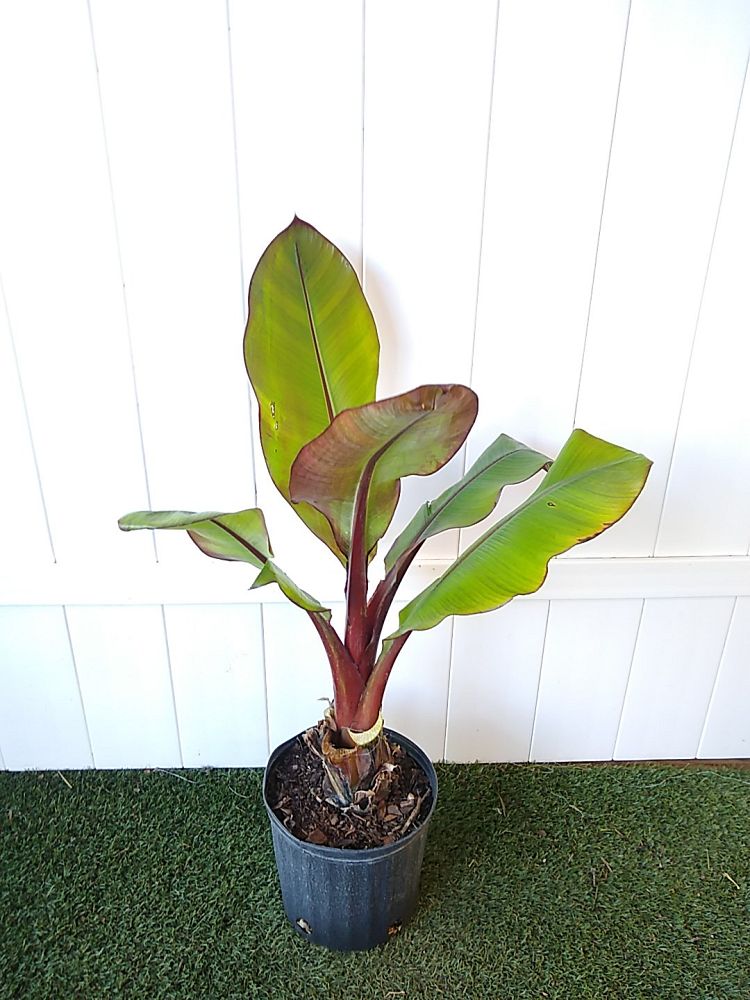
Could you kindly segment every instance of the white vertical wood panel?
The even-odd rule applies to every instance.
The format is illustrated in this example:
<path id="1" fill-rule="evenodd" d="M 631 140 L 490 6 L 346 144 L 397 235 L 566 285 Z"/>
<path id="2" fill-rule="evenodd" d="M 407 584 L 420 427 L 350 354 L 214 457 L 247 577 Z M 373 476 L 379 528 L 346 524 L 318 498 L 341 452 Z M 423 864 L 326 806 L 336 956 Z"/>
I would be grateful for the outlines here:
<path id="1" fill-rule="evenodd" d="M 46 0 L 4 4 L 0 10 L 0 92 L 7 96 L 0 104 L 0 129 L 4 151 L 0 163 L 0 263 L 56 554 L 59 562 L 107 558 L 112 566 L 153 558 L 153 549 L 145 536 L 124 547 L 116 525 L 117 513 L 144 505 L 146 495 L 114 225 L 86 4 L 60 4 Z"/>
<path id="2" fill-rule="evenodd" d="M 458 11 L 454 3 L 420 1 L 405 5 L 394 0 L 369 4 L 366 13 L 364 219 L 366 287 L 378 317 L 384 350 L 380 386 L 384 396 L 427 382 L 468 380 L 472 344 L 492 75 L 496 9 L 495 0 L 481 0 Z"/>
<path id="3" fill-rule="evenodd" d="M 481 235 L 482 209 L 496 20 L 496 0 L 478 0 L 459 9 L 451 2 L 379 0 L 366 6 L 364 217 L 365 288 L 378 324 L 382 345 L 379 395 L 386 396 L 429 382 L 469 382 Z M 415 478 L 406 481 L 393 530 L 399 530 L 422 501 L 435 497 L 461 474 L 459 458 L 443 472 L 429 479 Z M 456 535 L 452 531 L 430 541 L 424 551 L 435 558 L 456 554 Z"/>
<path id="4" fill-rule="evenodd" d="M 302 0 L 281 0 L 273 4 L 252 4 L 230 0 L 231 43 L 245 277 L 247 281 L 266 244 L 298 214 L 322 231 L 348 255 L 359 272 L 361 260 L 362 78 L 362 5 L 344 0 L 321 0 L 314 5 Z"/>
<path id="5" fill-rule="evenodd" d="M 281 0 L 269 5 L 229 0 L 245 293 L 256 262 L 270 240 L 291 222 L 294 213 L 305 219 L 341 248 L 361 275 L 362 85 L 362 4 L 344 0 Z M 264 510 L 279 563 L 299 582 L 315 592 L 314 566 L 321 560 L 336 560 L 312 535 L 277 492 L 268 475 L 260 446 L 256 441 L 255 464 L 259 506 Z M 254 424 L 257 420 L 255 400 L 252 396 Z"/>
<path id="6" fill-rule="evenodd" d="M 739 598 L 736 604 L 720 667 L 708 712 L 698 754 L 702 758 L 750 757 L 750 598 Z"/>
<path id="7" fill-rule="evenodd" d="M 59 561 L 83 576 L 95 561 L 131 581 L 154 555 L 148 537 L 118 534 L 116 516 L 147 503 L 138 403 L 154 506 L 233 508 L 253 503 L 251 424 L 241 347 L 246 282 L 263 247 L 297 212 L 337 242 L 364 276 L 383 342 L 382 396 L 429 380 L 472 380 L 482 403 L 469 460 L 502 429 L 555 454 L 574 420 L 594 432 L 645 451 L 657 462 L 647 492 L 629 518 L 587 549 L 586 555 L 729 555 L 747 552 L 750 497 L 748 364 L 750 111 L 741 108 L 713 248 L 712 240 L 750 41 L 750 5 L 744 0 L 633 0 L 621 87 L 620 70 L 629 2 L 501 1 L 495 54 L 496 0 L 482 0 L 459 11 L 455 4 L 284 0 L 272 5 L 91 0 L 103 117 L 86 5 L 15 0 L 0 11 L 0 110 L 0 264 L 20 367 L 0 301 L 0 460 L 6 473 L 0 511 L 13 520 L 4 559 L 45 564 L 52 558 L 43 499 Z M 434 757 L 492 760 L 744 756 L 750 754 L 750 600 L 727 598 L 647 600 L 602 600 L 518 602 L 504 609 L 412 636 L 393 673 L 383 706 L 387 724 L 416 739 Z M 270 746 L 316 722 L 332 689 L 329 668 L 314 629 L 298 608 L 271 606 L 69 607 L 45 606 L 0 608 L 0 768 L 262 764 Z M 316 594 L 323 550 L 276 494 L 256 452 L 257 490 L 281 564 Z M 458 472 L 460 457 L 440 478 L 408 482 L 395 528 Z M 206 559 L 178 533 L 159 540 L 160 558 L 199 573 Z M 455 534 L 434 542 L 428 556 L 452 556 Z M 265 703 L 261 615 L 265 616 L 268 697 Z M 528 484 L 508 492 L 500 511 L 528 492 Z"/>
<path id="8" fill-rule="evenodd" d="M 434 629 L 424 632 L 415 632 L 409 639 L 398 659 L 389 678 L 383 703 L 383 714 L 385 725 L 413 739 L 433 761 L 442 759 L 444 755 L 451 644 L 451 622 L 447 620 Z M 396 615 L 405 604 L 399 603 L 393 607 L 392 627 L 390 621 L 385 624 L 384 635 L 396 627 Z"/>
<path id="9" fill-rule="evenodd" d="M 687 382 L 655 554 L 745 554 L 750 538 L 750 395 L 746 382 L 750 365 L 750 183 L 750 87 L 746 82 L 702 305 L 696 341 Z"/>
<path id="10" fill-rule="evenodd" d="M 233 510 L 254 504 L 250 417 L 242 353 L 243 315 L 228 33 L 225 5 L 179 0 L 116 2 L 92 1 L 92 18 L 132 340 L 152 505 L 158 508 Z M 159 536 L 159 558 L 198 561 L 181 538 Z"/>
<path id="11" fill-rule="evenodd" d="M 95 763 L 99 768 L 170 766 L 181 766 L 181 760 L 161 606 L 122 607 L 78 606 L 67 609 L 70 632 Z"/>
<path id="12" fill-rule="evenodd" d="M 477 334 L 472 384 L 480 396 L 480 416 L 469 446 L 471 460 L 503 430 L 555 455 L 572 427 L 628 11 L 628 0 L 604 4 L 593 0 L 564 5 L 551 0 L 514 1 L 500 4 L 500 11 L 477 322 Z"/>
<path id="13" fill-rule="evenodd" d="M 266 763 L 268 747 L 262 637 L 260 608 L 237 605 L 217 606 L 193 606 L 165 606 L 167 634 L 183 760 L 185 767 L 218 766 L 262 766 Z"/>
<path id="14" fill-rule="evenodd" d="M 535 601 L 514 603 L 495 612 L 468 618 L 456 617 L 447 728 L 446 759 L 454 761 L 522 761 L 528 759 L 532 734 L 549 602 Z"/>
<path id="15" fill-rule="evenodd" d="M 531 760 L 605 760 L 612 758 L 642 607 L 641 600 L 606 600 L 578 601 L 551 601 L 547 627 L 531 754 Z"/>
<path id="16" fill-rule="evenodd" d="M 264 607 L 265 658 L 268 707 L 269 745 L 272 750 L 283 741 L 316 724 L 322 717 L 326 706 L 325 699 L 333 699 L 333 687 L 327 659 L 314 627 L 303 611 L 289 604 L 277 604 Z"/>
<path id="17" fill-rule="evenodd" d="M 93 764 L 63 609 L 59 607 L 0 607 L 0 737 L 5 765 L 10 770 L 33 768 L 87 768 Z"/>
<path id="18" fill-rule="evenodd" d="M 734 603 L 731 598 L 646 600 L 644 607 L 614 754 L 616 759 L 693 758 L 696 754 Z"/>
<path id="19" fill-rule="evenodd" d="M 639 555 L 653 552 L 687 367 L 750 44 L 750 5 L 744 0 L 665 0 L 661 3 L 633 0 L 578 406 L 576 423 L 599 435 L 647 454 L 655 462 L 648 484 L 636 507 L 619 525 L 587 545 L 586 555 Z"/>
<path id="20" fill-rule="evenodd" d="M 493 104 L 472 385 L 480 397 L 480 415 L 467 447 L 470 463 L 502 430 L 554 456 L 572 429 L 628 14 L 628 0 L 603 5 L 593 0 L 573 5 L 538 0 L 501 4 Z M 534 490 L 541 476 L 506 490 L 491 521 L 505 515 Z M 487 525 L 462 530 L 460 548 L 469 547 Z"/>
<path id="21" fill-rule="evenodd" d="M 3 545 L 3 561 L 9 573 L 17 565 L 49 564 L 53 558 L 29 429 L 24 405 L 22 387 L 18 376 L 10 328 L 0 278 L 0 427 L 4 429 L 0 435 L 0 467 L 3 471 L 3 483 L 0 492 L 0 519 L 5 525 L 13 523 L 13 530 L 5 533 Z"/>

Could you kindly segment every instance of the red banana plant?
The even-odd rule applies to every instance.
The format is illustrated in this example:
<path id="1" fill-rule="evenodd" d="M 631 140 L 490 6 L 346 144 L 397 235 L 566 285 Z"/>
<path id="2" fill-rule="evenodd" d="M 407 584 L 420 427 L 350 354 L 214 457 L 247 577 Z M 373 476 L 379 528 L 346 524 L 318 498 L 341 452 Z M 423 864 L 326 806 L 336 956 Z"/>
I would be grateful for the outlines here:
<path id="1" fill-rule="evenodd" d="M 119 519 L 120 528 L 183 529 L 203 552 L 215 558 L 247 562 L 260 570 L 252 587 L 276 583 L 288 599 L 307 612 L 323 644 L 331 668 L 334 698 L 323 749 L 329 766 L 340 773 L 344 800 L 382 760 L 382 701 L 389 674 L 411 632 L 432 628 L 448 616 L 488 611 L 541 587 L 551 558 L 601 533 L 625 514 L 641 492 L 651 465 L 648 458 L 574 429 L 555 461 L 506 435 L 499 435 L 458 482 L 419 509 L 385 555 L 385 574 L 368 599 L 368 566 L 396 511 L 403 476 L 434 474 L 459 451 L 476 418 L 478 402 L 474 391 L 462 385 L 424 385 L 392 398 L 375 400 L 380 348 L 375 323 L 353 268 L 342 252 L 310 225 L 296 218 L 266 248 L 251 279 L 244 349 L 247 371 L 258 402 L 261 446 L 272 480 L 295 512 L 340 561 L 346 572 L 346 622 L 343 637 L 332 627 L 330 610 L 297 586 L 275 565 L 263 514 L 256 508 L 232 513 L 136 512 Z M 505 486 L 522 482 L 543 471 L 547 473 L 535 491 L 514 510 L 486 530 L 443 574 L 401 610 L 398 628 L 383 640 L 384 621 L 405 575 L 427 539 L 443 531 L 477 524 L 493 511 Z"/>

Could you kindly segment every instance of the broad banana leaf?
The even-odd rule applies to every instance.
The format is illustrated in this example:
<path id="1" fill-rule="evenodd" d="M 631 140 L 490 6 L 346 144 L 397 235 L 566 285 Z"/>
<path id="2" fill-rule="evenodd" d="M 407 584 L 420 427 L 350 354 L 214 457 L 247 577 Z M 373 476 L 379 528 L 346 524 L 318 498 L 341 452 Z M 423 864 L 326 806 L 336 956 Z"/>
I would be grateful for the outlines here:
<path id="1" fill-rule="evenodd" d="M 545 580 L 550 559 L 579 543 L 593 538 L 624 516 L 641 492 L 652 463 L 646 457 L 599 439 L 577 428 L 573 432 L 537 490 L 515 510 L 493 526 L 450 566 L 443 575 L 409 603 L 400 614 L 399 627 L 390 640 L 414 630 L 428 630 L 450 615 L 465 615 L 497 609 L 515 596 L 535 592 Z"/>
<path id="2" fill-rule="evenodd" d="M 465 439 L 476 417 L 478 400 L 472 390 L 460 385 L 427 385 L 399 395 L 340 413 L 325 431 L 302 449 L 292 467 L 290 490 L 293 501 L 307 501 L 327 518 L 339 548 L 347 556 L 352 549 L 355 530 L 363 530 L 366 551 L 370 553 L 389 525 L 399 498 L 401 477 L 409 475 L 428 475 L 438 470 L 454 455 Z M 356 529 L 355 522 L 363 527 Z"/>
<path id="3" fill-rule="evenodd" d="M 145 528 L 152 529 L 186 530 L 192 540 L 205 554 L 218 559 L 247 562 L 261 571 L 250 589 L 276 582 L 287 598 L 304 610 L 323 613 L 329 619 L 331 612 L 291 581 L 272 561 L 272 551 L 263 514 L 259 509 L 248 509 L 234 513 L 167 511 L 143 511 L 130 513 L 119 519 L 118 524 L 122 530 L 127 531 Z"/>
<path id="4" fill-rule="evenodd" d="M 375 324 L 356 275 L 343 253 L 310 225 L 295 217 L 291 225 L 274 239 L 262 255 L 250 283 L 248 320 L 244 342 L 246 366 L 258 402 L 260 417 L 260 439 L 269 472 L 277 488 L 291 504 L 289 484 L 291 466 L 302 447 L 322 433 L 342 410 L 367 404 L 375 398 L 379 356 L 379 344 Z M 343 563 L 344 557 L 323 515 L 305 503 L 292 505 L 299 516 L 331 549 Z"/>
<path id="5" fill-rule="evenodd" d="M 394 542 L 385 558 L 385 571 L 390 571 L 398 560 L 432 536 L 449 529 L 468 527 L 484 519 L 495 507 L 505 486 L 523 482 L 551 464 L 551 459 L 504 434 L 498 437 L 479 457 L 461 480 L 443 492 L 436 500 L 425 502 Z"/>

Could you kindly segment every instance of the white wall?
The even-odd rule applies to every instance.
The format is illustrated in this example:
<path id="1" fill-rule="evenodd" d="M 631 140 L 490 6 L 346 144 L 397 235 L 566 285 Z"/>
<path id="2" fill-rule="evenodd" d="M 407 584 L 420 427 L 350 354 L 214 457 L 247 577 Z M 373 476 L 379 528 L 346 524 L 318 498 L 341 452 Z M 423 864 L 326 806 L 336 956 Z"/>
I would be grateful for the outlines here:
<path id="1" fill-rule="evenodd" d="M 8 0 L 0 8 L 0 445 L 3 542 L 0 588 L 0 766 L 10 767 L 262 765 L 271 746 L 315 720 L 330 686 L 323 658 L 306 617 L 267 591 L 248 593 L 248 569 L 205 560 L 183 536 L 123 535 L 116 517 L 140 507 L 232 510 L 258 503 L 266 510 L 279 562 L 321 599 L 340 601 L 343 582 L 334 563 L 275 495 L 262 462 L 240 353 L 247 281 L 261 249 L 297 212 L 335 240 L 358 266 L 378 321 L 384 353 L 380 390 L 384 395 L 430 381 L 466 381 L 480 393 L 480 416 L 467 448 L 435 481 L 409 481 L 396 528 L 417 502 L 435 495 L 502 429 L 554 455 L 574 425 L 648 454 L 655 463 L 646 491 L 625 522 L 556 563 L 541 592 L 490 615 L 451 622 L 410 639 L 386 697 L 386 722 L 415 736 L 435 758 L 492 760 L 750 756 L 750 93 L 742 97 L 750 48 L 750 0 L 500 0 L 286 0 L 218 3 L 173 0 Z M 403 595 L 413 593 L 474 537 L 471 530 L 434 539 Z"/>

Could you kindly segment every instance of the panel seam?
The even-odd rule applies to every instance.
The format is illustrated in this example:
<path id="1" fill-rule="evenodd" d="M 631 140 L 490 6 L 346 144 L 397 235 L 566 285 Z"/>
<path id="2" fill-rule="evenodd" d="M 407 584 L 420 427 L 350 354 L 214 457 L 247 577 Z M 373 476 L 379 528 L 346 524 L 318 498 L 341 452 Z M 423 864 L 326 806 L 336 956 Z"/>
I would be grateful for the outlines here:
<path id="1" fill-rule="evenodd" d="M 477 267 L 471 351 L 468 378 L 468 385 L 472 385 L 474 373 L 482 266 L 488 184 L 494 102 L 494 98 L 499 32 L 500 0 L 497 0 L 495 14 L 493 58 L 491 67 L 486 140 L 485 145 L 484 170 L 481 205 Z M 462 474 L 466 472 L 467 460 L 466 448 L 464 447 Z"/>
<path id="2" fill-rule="evenodd" d="M 235 78 L 232 39 L 230 0 L 226 0 L 225 7 L 226 13 L 232 129 L 233 141 L 236 196 L 241 295 L 243 321 L 247 322 L 247 311 L 249 307 L 246 297 L 246 268 L 244 251 L 242 200 L 242 183 L 240 173 L 240 160 L 238 140 Z M 260 651 L 260 660 L 263 690 L 263 705 L 265 724 L 265 740 L 267 757 L 270 756 L 270 736 L 267 673 L 267 655 L 265 639 L 264 608 L 262 602 L 259 607 Z M 257 421 L 252 386 L 248 383 L 247 392 L 250 432 L 251 460 L 253 472 L 253 505 L 258 506 L 259 453 L 255 439 Z"/>
<path id="3" fill-rule="evenodd" d="M 612 760 L 618 759 L 617 754 L 617 750 L 620 738 L 628 695 L 640 637 L 646 601 L 644 597 L 641 601 L 641 607 L 634 640 L 632 653 L 621 704 L 617 730 L 615 736 L 612 751 Z"/>
<path id="4" fill-rule="evenodd" d="M 131 381 L 134 401 L 139 446 L 143 470 L 145 492 L 148 508 L 153 510 L 152 503 L 142 417 L 135 360 L 135 355 L 129 309 L 120 232 L 105 115 L 92 11 L 91 0 L 86 0 L 99 110 L 110 203 L 120 279 L 127 348 L 130 362 Z M 150 532 L 155 562 L 159 563 L 158 546 L 154 532 Z"/>
<path id="5" fill-rule="evenodd" d="M 247 320 L 246 279 L 242 218 L 241 181 L 240 177 L 235 88 L 234 65 L 232 47 L 230 5 L 230 0 L 225 0 L 229 81 L 236 199 L 237 221 L 237 235 L 239 260 L 241 313 L 245 324 Z M 247 385 L 248 414 L 250 426 L 250 454 L 253 473 L 253 506 L 258 506 L 258 475 L 255 438 L 255 414 L 252 387 Z"/>
<path id="6" fill-rule="evenodd" d="M 601 239 L 614 143 L 626 54 L 632 4 L 630 0 L 626 20 L 612 123 L 602 196 L 600 216 L 594 255 L 594 259 L 583 342 L 581 350 L 581 359 L 578 382 L 573 412 L 573 426 L 576 427 L 581 392 L 583 380 L 583 376 L 593 302 Z"/>
<path id="7" fill-rule="evenodd" d="M 42 481 L 41 470 L 35 445 L 30 416 L 13 329 L 2 276 L 0 274 L 0 294 L 6 319 L 10 345 L 15 369 L 33 464 L 36 476 L 40 500 L 53 562 L 57 564 L 57 560 L 46 501 Z"/>
<path id="8" fill-rule="evenodd" d="M 169 680 L 173 712 L 180 764 L 181 769 L 185 766 L 183 753 L 182 742 L 177 704 L 172 661 L 166 617 L 166 609 L 164 604 L 160 606 Z"/>
<path id="9" fill-rule="evenodd" d="M 713 681 L 711 692 L 707 705 L 703 724 L 696 748 L 696 759 L 700 757 L 703 744 L 706 734 L 713 705 L 716 696 L 725 659 L 725 655 L 737 610 L 739 598 L 735 596 L 730 615 L 715 674 Z"/>
<path id="10" fill-rule="evenodd" d="M 490 160 L 496 72 L 499 35 L 500 0 L 497 0 L 495 12 L 494 43 L 490 80 L 484 167 L 484 173 L 481 206 L 480 224 L 473 322 L 472 341 L 469 363 L 468 384 L 472 386 L 474 374 L 482 267 L 489 169 Z M 462 447 L 461 468 L 461 477 L 465 475 L 468 463 L 468 446 L 465 442 Z M 455 558 L 460 557 L 463 529 L 459 529 L 456 537 Z M 447 716 L 446 718 L 446 745 L 447 743 Z"/>
<path id="11" fill-rule="evenodd" d="M 267 667 L 266 633 L 265 626 L 265 606 L 260 604 L 259 622 L 260 626 L 260 635 L 262 655 L 261 659 L 264 709 L 265 714 L 266 740 L 267 760 L 270 756 L 271 752 L 270 714 L 268 692 Z"/>
<path id="12" fill-rule="evenodd" d="M 534 741 L 536 730 L 540 695 L 541 689 L 543 672 L 551 607 L 552 601 L 547 601 L 544 632 L 536 690 L 531 732 L 528 748 L 527 759 L 530 763 L 533 759 L 532 757 L 534 746 Z"/>
<path id="13" fill-rule="evenodd" d="M 677 418 L 669 457 L 667 477 L 662 496 L 661 506 L 652 548 L 651 555 L 656 555 L 672 476 L 675 455 L 693 361 L 704 301 L 722 209 L 732 156 L 750 60 L 750 51 L 747 59 L 730 141 L 729 147 L 706 264 L 683 382 Z"/>
<path id="14" fill-rule="evenodd" d="M 451 620 L 450 637 L 448 645 L 449 649 L 448 676 L 443 717 L 444 728 L 442 761 L 447 761 L 448 757 L 447 753 L 451 699 L 453 678 L 453 671 L 455 652 L 456 616 L 454 615 Z"/>
<path id="15" fill-rule="evenodd" d="M 97 767 L 93 744 L 90 731 L 82 689 L 68 617 L 68 609 L 66 605 L 62 605 L 61 608 L 68 642 L 79 701 L 81 708 L 85 732 L 91 760 L 91 765 L 94 769 Z"/>

